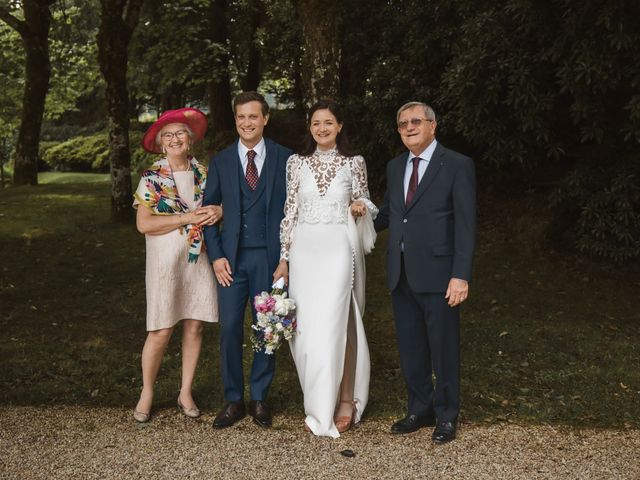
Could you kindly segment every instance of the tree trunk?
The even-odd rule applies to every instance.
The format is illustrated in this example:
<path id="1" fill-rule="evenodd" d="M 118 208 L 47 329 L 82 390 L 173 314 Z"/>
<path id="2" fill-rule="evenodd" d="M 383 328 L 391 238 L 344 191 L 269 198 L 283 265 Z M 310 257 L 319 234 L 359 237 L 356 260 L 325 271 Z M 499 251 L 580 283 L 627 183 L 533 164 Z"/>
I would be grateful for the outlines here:
<path id="1" fill-rule="evenodd" d="M 260 64 L 261 60 L 261 53 L 257 41 L 256 35 L 258 30 L 263 23 L 265 14 L 264 9 L 263 2 L 259 0 L 253 3 L 255 3 L 251 17 L 251 40 L 249 44 L 249 52 L 246 76 L 243 85 L 243 90 L 248 91 L 257 91 L 261 78 L 261 68 Z"/>
<path id="2" fill-rule="evenodd" d="M 39 154 L 40 133 L 51 71 L 49 56 L 48 41 L 51 19 L 50 5 L 54 3 L 53 0 L 24 0 L 22 4 L 24 15 L 24 20 L 20 20 L 14 17 L 4 8 L 0 8 L 0 18 L 13 28 L 20 33 L 25 50 L 25 84 L 21 120 L 16 147 L 13 183 L 19 185 L 37 185 L 37 173 Z"/>
<path id="3" fill-rule="evenodd" d="M 340 2 L 336 0 L 299 0 L 299 15 L 302 23 L 303 33 L 303 49 L 301 78 L 307 106 L 324 97 L 336 97 L 339 92 L 339 73 L 341 57 L 340 40 L 341 19 Z"/>
<path id="4" fill-rule="evenodd" d="M 227 53 L 219 56 L 216 62 L 216 67 L 212 77 L 209 81 L 207 87 L 209 99 L 210 113 L 211 120 L 210 125 L 210 134 L 213 139 L 218 133 L 234 129 L 235 122 L 232 110 L 232 100 L 230 84 L 230 80 L 228 72 L 229 62 Z M 226 21 L 226 0 L 215 0 L 210 12 L 211 40 L 227 49 L 228 37 Z"/>
<path id="5" fill-rule="evenodd" d="M 101 70 L 106 82 L 106 94 L 109 123 L 109 152 L 111 183 L 111 194 L 112 214 L 115 220 L 128 221 L 133 219 L 131 175 L 131 161 L 129 145 L 129 100 L 126 75 L 128 62 L 128 47 L 135 27 L 138 21 L 142 0 L 101 0 L 101 20 L 98 36 L 98 58 Z"/>

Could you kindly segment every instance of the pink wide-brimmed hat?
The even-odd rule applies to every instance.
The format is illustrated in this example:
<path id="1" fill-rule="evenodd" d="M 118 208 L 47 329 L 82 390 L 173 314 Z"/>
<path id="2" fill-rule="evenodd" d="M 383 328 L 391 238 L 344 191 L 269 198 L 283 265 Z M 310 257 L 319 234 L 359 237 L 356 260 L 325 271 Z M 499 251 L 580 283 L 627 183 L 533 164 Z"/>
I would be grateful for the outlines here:
<path id="1" fill-rule="evenodd" d="M 193 132 L 193 142 L 201 141 L 207 129 L 207 120 L 205 114 L 196 108 L 187 107 L 174 110 L 166 110 L 149 128 L 142 138 L 142 145 L 145 150 L 152 153 L 162 153 L 161 146 L 156 143 L 156 138 L 159 131 L 166 125 L 174 123 L 182 123 L 188 125 Z"/>

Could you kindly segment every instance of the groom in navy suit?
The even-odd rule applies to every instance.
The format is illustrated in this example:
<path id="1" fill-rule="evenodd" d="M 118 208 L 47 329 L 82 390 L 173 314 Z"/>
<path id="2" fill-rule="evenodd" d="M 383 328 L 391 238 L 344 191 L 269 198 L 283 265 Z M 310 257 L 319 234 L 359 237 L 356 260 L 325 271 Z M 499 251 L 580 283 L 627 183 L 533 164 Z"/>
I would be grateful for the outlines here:
<path id="1" fill-rule="evenodd" d="M 392 432 L 400 434 L 413 432 L 424 426 L 435 426 L 432 436 L 433 443 L 445 443 L 455 439 L 459 409 L 459 305 L 467 298 L 475 240 L 475 174 L 472 160 L 439 144 L 435 139 L 436 121 L 435 112 L 422 102 L 410 102 L 399 108 L 397 115 L 398 132 L 408 151 L 390 161 L 387 166 L 387 188 L 382 206 L 375 222 L 376 230 L 389 229 L 387 257 L 387 278 L 392 297 L 399 354 L 408 394 L 408 415 L 392 425 Z"/>
<path id="2" fill-rule="evenodd" d="M 206 227 L 204 232 L 205 242 L 218 284 L 219 309 L 221 325 L 221 365 L 225 404 L 214 420 L 213 426 L 217 428 L 229 427 L 245 416 L 243 362 L 243 327 L 247 302 L 251 303 L 254 323 L 257 319 L 252 299 L 262 291 L 270 291 L 274 278 L 287 275 L 278 268 L 280 252 L 279 229 L 283 214 L 286 195 L 286 162 L 292 151 L 268 139 L 263 138 L 263 132 L 269 117 L 269 107 L 263 96 L 255 92 L 244 92 L 235 98 L 233 106 L 239 140 L 214 156 L 210 161 L 203 205 L 223 205 L 224 219 L 221 228 L 217 225 Z M 271 412 L 265 400 L 274 375 L 275 365 L 274 355 L 255 351 L 250 374 L 250 394 L 249 413 L 260 426 L 269 427 L 272 422 Z"/>

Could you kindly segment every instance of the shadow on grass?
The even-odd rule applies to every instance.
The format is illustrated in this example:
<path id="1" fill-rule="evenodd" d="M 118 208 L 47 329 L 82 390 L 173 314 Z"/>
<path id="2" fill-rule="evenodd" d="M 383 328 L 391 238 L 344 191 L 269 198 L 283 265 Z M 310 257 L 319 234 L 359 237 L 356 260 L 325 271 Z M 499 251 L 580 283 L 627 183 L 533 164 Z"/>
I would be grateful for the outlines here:
<path id="1" fill-rule="evenodd" d="M 635 305 L 639 281 L 570 257 L 563 257 L 540 246 L 544 212 L 522 216 L 532 198 L 517 206 L 492 199 L 482 201 L 475 276 L 470 299 L 462 312 L 462 414 L 465 421 L 555 423 L 583 426 L 638 427 L 640 417 L 640 314 Z M 145 337 L 144 239 L 133 227 L 109 223 L 109 185 L 84 183 L 12 188 L 0 191 L 0 247 L 2 263 L 0 274 L 0 363 L 0 404 L 38 405 L 67 404 L 134 407 L 141 385 L 140 354 Z M 385 285 L 384 256 L 386 235 L 382 235 L 368 262 L 367 308 L 365 321 L 372 358 L 371 393 L 367 416 L 394 417 L 404 414 L 406 396 L 396 350 L 390 298 Z M 206 328 L 202 356 L 195 383 L 195 394 L 201 408 L 211 411 L 222 405 L 217 324 Z M 277 374 L 269 398 L 278 411 L 302 414 L 302 395 L 287 346 L 277 351 Z M 180 383 L 180 327 L 176 328 L 157 383 L 156 406 L 173 406 Z M 251 357 L 248 335 L 245 362 Z"/>

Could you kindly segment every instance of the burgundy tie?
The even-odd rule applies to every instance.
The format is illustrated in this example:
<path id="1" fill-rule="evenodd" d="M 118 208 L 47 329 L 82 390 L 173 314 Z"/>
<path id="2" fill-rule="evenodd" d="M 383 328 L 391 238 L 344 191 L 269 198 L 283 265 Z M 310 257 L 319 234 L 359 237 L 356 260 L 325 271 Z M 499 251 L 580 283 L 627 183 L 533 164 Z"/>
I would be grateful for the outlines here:
<path id="1" fill-rule="evenodd" d="M 252 191 L 256 189 L 259 179 L 257 167 L 254 160 L 257 154 L 254 150 L 248 150 L 247 155 L 248 161 L 246 169 L 246 173 L 245 177 L 247 182 Z"/>
<path id="2" fill-rule="evenodd" d="M 405 205 L 409 205 L 412 200 L 417 189 L 418 183 L 418 169 L 419 163 L 421 159 L 420 157 L 415 157 L 412 159 L 413 163 L 413 168 L 408 187 L 406 197 L 406 201 Z"/>

